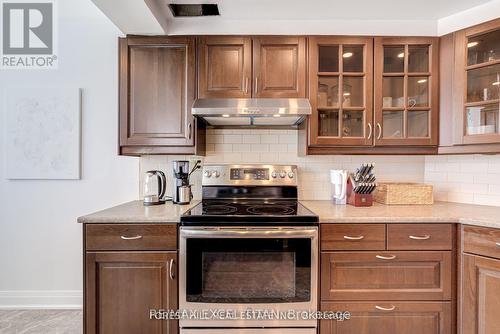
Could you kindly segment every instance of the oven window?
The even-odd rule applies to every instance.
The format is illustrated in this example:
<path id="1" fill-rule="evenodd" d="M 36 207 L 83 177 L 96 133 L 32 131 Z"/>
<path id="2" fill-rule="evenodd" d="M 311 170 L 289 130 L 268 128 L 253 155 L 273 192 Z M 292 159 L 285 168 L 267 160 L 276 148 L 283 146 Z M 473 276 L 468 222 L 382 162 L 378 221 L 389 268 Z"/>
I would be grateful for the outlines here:
<path id="1" fill-rule="evenodd" d="M 187 271 L 186 276 L 187 302 L 222 303 L 282 303 L 310 301 L 311 293 L 311 239 L 187 239 Z"/>

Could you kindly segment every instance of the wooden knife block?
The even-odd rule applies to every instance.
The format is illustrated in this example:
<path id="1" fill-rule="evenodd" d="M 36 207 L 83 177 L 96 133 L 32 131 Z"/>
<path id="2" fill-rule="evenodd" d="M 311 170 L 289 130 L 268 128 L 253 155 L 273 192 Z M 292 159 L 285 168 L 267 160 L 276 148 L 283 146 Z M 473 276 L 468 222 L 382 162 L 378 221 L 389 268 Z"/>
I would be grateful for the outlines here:
<path id="1" fill-rule="evenodd" d="M 371 194 L 363 194 L 355 193 L 353 190 L 353 186 L 351 182 L 351 178 L 349 176 L 347 184 L 347 203 L 356 207 L 369 207 L 373 205 L 373 195 Z"/>

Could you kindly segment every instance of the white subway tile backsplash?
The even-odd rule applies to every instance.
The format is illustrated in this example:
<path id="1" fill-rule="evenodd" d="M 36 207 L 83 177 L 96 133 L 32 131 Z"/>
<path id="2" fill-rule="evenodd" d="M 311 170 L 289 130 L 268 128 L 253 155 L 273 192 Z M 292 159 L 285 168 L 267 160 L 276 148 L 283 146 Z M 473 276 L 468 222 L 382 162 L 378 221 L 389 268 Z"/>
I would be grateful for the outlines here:
<path id="1" fill-rule="evenodd" d="M 198 158 L 202 159 L 205 164 L 228 163 L 259 163 L 294 164 L 298 165 L 299 198 L 306 200 L 331 200 L 331 188 L 329 176 L 329 169 L 347 169 L 353 171 L 363 163 L 372 162 L 376 163 L 375 172 L 379 181 L 397 181 L 424 182 L 424 176 L 428 174 L 425 165 L 425 158 L 421 156 L 351 156 L 347 155 L 313 156 L 299 157 L 297 151 L 297 130 L 255 129 L 208 129 L 207 134 L 207 153 L 205 157 L 180 156 L 147 156 L 141 157 L 141 174 L 147 169 L 159 169 L 165 171 L 171 180 L 172 161 L 182 159 L 194 161 Z M 193 185 L 195 199 L 199 199 L 201 195 L 201 172 L 197 171 L 190 180 Z M 442 191 L 439 196 L 443 198 L 447 198 L 447 191 Z M 446 184 L 446 173 L 437 173 L 436 178 L 440 175 L 444 175 Z"/>
<path id="2" fill-rule="evenodd" d="M 238 144 L 242 143 L 242 135 L 238 134 L 224 134 L 223 137 L 223 141 L 224 143 L 233 144 Z"/>
<path id="3" fill-rule="evenodd" d="M 425 159 L 425 182 L 434 185 L 435 199 L 454 202 L 500 206 L 500 155 L 459 155 L 457 156 L 427 156 Z"/>
<path id="4" fill-rule="evenodd" d="M 242 135 L 242 143 L 249 144 L 260 143 L 261 138 L 262 137 L 257 135 L 251 134 L 244 134 L 246 135 Z"/>

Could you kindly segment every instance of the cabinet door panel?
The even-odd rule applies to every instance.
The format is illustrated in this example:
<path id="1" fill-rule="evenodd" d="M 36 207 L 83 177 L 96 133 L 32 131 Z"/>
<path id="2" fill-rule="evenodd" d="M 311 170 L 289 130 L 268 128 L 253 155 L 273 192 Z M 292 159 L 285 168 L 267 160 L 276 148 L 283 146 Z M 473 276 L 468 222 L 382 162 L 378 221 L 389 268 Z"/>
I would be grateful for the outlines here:
<path id="1" fill-rule="evenodd" d="M 194 39 L 190 38 L 127 38 L 120 41 L 120 146 L 194 146 L 194 121 L 191 115 L 190 109 L 194 99 L 195 62 Z"/>
<path id="2" fill-rule="evenodd" d="M 349 311 L 352 319 L 343 321 L 322 320 L 320 323 L 320 334 L 396 334 L 400 333 L 409 334 L 451 334 L 451 307 L 450 303 L 433 302 L 395 302 L 382 301 L 378 302 L 356 302 L 334 303 L 322 303 L 321 307 L 323 311 Z"/>
<path id="3" fill-rule="evenodd" d="M 253 40 L 254 73 L 253 88 L 253 96 L 263 98 L 302 98 L 306 97 L 306 66 L 305 37 L 269 37 L 267 38 L 257 38 Z"/>
<path id="4" fill-rule="evenodd" d="M 461 312 L 462 326 L 462 334 L 495 334 L 500 332 L 500 319 L 499 315 L 500 305 L 500 260 L 497 260 L 465 254 L 463 258 L 463 264 L 464 272 L 462 276 L 462 308 Z"/>
<path id="5" fill-rule="evenodd" d="M 247 98 L 251 97 L 251 39 L 243 37 L 205 37 L 199 39 L 199 79 L 198 94 L 199 98 Z"/>
<path id="6" fill-rule="evenodd" d="M 373 107 L 372 99 L 373 42 L 373 38 L 347 37 L 309 37 L 309 82 L 312 111 L 308 125 L 308 139 L 311 146 L 326 147 L 369 147 L 373 145 Z"/>
<path id="7" fill-rule="evenodd" d="M 439 42 L 437 38 L 412 37 L 388 38 L 375 38 L 374 89 L 375 146 L 438 146 L 439 96 Z"/>
<path id="8" fill-rule="evenodd" d="M 321 296 L 322 300 L 451 300 L 451 252 L 430 252 L 426 251 L 388 252 L 347 252 L 321 253 Z"/>
<path id="9" fill-rule="evenodd" d="M 178 332 L 178 326 L 177 321 L 149 320 L 149 309 L 175 309 L 177 305 L 177 283 L 175 275 L 176 261 L 176 252 L 90 252 L 86 254 L 85 299 L 85 334 L 142 333 L 173 334 Z"/>

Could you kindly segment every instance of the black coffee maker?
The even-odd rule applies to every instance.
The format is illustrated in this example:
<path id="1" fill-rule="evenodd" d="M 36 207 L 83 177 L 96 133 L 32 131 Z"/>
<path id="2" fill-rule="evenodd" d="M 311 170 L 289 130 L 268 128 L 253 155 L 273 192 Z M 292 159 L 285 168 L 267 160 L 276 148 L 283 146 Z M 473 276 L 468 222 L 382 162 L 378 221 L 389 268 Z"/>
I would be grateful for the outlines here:
<path id="1" fill-rule="evenodd" d="M 189 161 L 178 160 L 173 162 L 174 186 L 172 199 L 173 203 L 178 204 L 189 204 L 193 197 L 190 182 L 190 175 L 197 169 L 201 167 L 201 162 L 199 159 L 191 171 L 189 171 Z"/>

